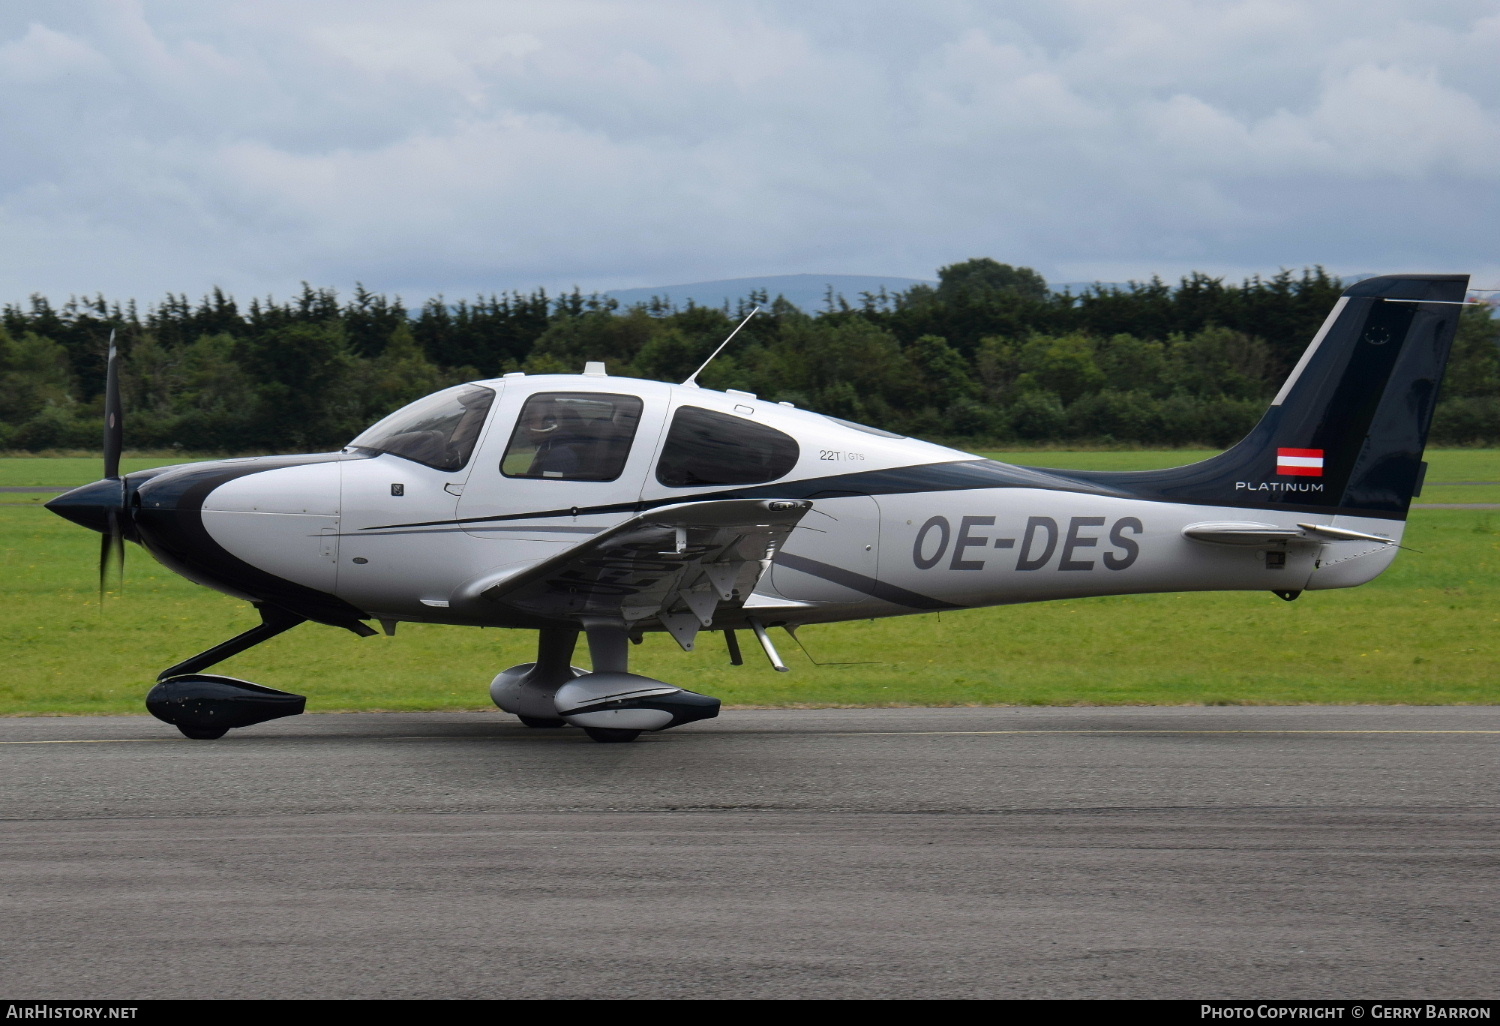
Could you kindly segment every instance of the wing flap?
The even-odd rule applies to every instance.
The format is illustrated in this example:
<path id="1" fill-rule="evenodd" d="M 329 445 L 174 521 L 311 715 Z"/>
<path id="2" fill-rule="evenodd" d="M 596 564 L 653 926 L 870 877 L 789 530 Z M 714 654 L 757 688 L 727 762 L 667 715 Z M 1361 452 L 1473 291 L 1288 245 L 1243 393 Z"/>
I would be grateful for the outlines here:
<path id="1" fill-rule="evenodd" d="M 628 627 L 661 625 L 690 651 L 697 631 L 710 625 L 727 610 L 740 608 L 751 595 L 785 539 L 813 504 L 806 500 L 734 499 L 684 503 L 649 511 L 530 567 L 496 576 L 472 593 L 480 600 L 503 604 L 540 617 L 583 624 L 586 620 L 622 622 Z"/>

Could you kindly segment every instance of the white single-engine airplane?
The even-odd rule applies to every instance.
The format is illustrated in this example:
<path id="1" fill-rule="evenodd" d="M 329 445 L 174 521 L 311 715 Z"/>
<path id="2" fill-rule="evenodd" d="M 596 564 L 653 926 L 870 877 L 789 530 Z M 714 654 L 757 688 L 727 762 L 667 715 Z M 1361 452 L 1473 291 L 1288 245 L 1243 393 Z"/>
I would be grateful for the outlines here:
<path id="1" fill-rule="evenodd" d="M 1202 463 L 1154 472 L 1081 472 L 1008 465 L 741 393 L 615 377 L 593 363 L 580 375 L 508 375 L 435 392 L 378 422 L 337 453 L 219 460 L 120 475 L 121 407 L 113 346 L 106 389 L 105 478 L 48 502 L 49 510 L 102 533 L 101 578 L 129 538 L 183 577 L 253 603 L 263 624 L 164 671 L 147 698 L 147 709 L 191 738 L 219 738 L 230 729 L 304 711 L 305 698 L 202 670 L 309 620 L 368 636 L 403 621 L 537 630 L 537 660 L 502 671 L 491 683 L 493 702 L 531 727 L 581 726 L 595 741 L 620 741 L 718 714 L 719 700 L 628 672 L 629 645 L 648 631 L 667 631 L 689 652 L 703 630 L 723 631 L 733 663 L 741 663 L 737 631 L 751 631 L 776 669 L 785 670 L 767 628 L 1082 596 L 1197 590 L 1265 590 L 1290 601 L 1306 590 L 1352 587 L 1376 578 L 1395 558 L 1411 498 L 1421 490 L 1424 446 L 1469 278 L 1464 275 L 1403 275 L 1365 279 L 1346 290 L 1255 429 L 1235 447 Z M 592 669 L 571 665 L 579 632 L 586 634 Z"/>

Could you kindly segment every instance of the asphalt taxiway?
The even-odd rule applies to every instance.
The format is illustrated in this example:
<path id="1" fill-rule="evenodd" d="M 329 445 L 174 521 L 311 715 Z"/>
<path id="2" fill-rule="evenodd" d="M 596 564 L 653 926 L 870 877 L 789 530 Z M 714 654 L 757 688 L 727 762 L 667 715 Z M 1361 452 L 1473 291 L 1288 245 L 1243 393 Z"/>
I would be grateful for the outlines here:
<path id="1" fill-rule="evenodd" d="M 1500 707 L 1148 708 L 728 711 L 720 718 L 622 745 L 593 744 L 575 730 L 531 731 L 500 714 L 304 715 L 197 743 L 146 717 L 0 719 L 0 880 L 6 917 L 0 995 L 8 998 L 329 997 L 893 997 L 1494 998 L 1500 942 Z"/>

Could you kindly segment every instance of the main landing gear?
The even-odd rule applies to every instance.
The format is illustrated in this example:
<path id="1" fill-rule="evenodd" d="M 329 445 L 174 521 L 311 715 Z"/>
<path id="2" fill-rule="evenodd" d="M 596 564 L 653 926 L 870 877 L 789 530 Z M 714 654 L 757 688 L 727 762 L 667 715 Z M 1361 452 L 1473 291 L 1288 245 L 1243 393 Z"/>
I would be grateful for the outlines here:
<path id="1" fill-rule="evenodd" d="M 540 630 L 537 661 L 510 668 L 495 677 L 490 688 L 492 699 L 500 709 L 515 714 L 527 727 L 548 728 L 567 724 L 581 727 L 592 740 L 604 743 L 633 742 L 642 732 L 663 730 L 689 722 L 718 716 L 720 700 L 628 672 L 629 637 L 623 624 L 600 622 L 584 624 L 593 668 L 592 672 L 570 665 L 580 632 L 569 629 Z"/>

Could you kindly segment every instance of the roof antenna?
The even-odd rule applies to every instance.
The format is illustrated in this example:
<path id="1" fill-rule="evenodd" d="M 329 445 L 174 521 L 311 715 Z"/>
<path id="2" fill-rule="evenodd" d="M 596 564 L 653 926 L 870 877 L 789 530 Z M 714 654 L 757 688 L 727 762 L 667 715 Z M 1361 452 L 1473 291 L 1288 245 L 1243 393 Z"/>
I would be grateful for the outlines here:
<path id="1" fill-rule="evenodd" d="M 684 381 L 682 385 L 697 388 L 696 378 L 748 322 L 761 310 L 757 304 L 751 311 L 714 351 L 707 360 Z"/>

